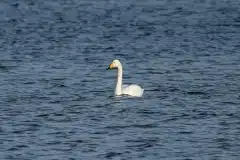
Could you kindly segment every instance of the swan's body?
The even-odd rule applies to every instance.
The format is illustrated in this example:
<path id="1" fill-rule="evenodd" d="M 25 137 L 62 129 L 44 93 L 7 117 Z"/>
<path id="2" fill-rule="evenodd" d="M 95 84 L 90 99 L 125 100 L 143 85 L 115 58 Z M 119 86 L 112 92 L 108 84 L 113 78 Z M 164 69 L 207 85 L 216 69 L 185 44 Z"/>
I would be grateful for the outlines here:
<path id="1" fill-rule="evenodd" d="M 144 89 L 143 89 L 138 85 L 134 84 L 130 85 L 122 85 L 122 77 L 123 71 L 122 66 L 119 60 L 115 60 L 109 65 L 108 69 L 117 69 L 117 79 L 115 91 L 115 95 L 128 95 L 132 96 L 141 97 L 143 93 Z"/>

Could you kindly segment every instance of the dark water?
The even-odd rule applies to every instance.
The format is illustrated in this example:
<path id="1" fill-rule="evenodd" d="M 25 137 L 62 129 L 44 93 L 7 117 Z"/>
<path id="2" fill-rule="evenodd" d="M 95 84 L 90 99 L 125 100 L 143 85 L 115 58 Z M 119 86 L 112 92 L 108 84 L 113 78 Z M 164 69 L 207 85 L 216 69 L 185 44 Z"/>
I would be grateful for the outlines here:
<path id="1" fill-rule="evenodd" d="M 153 159 L 182 160 L 187 159 L 236 160 L 240 159 L 240 0 L 178 0 L 142 1 L 131 0 L 127 1 L 79 0 L 48 0 L 44 1 L 32 0 L 0 1 L 0 159 L 32 160 L 61 159 L 77 160 L 82 159 Z M 115 71 L 105 71 L 112 60 L 117 58 L 122 61 L 124 68 L 124 82 L 140 84 L 145 90 L 143 97 L 139 98 L 123 97 L 114 97 L 113 92 L 115 81 Z"/>

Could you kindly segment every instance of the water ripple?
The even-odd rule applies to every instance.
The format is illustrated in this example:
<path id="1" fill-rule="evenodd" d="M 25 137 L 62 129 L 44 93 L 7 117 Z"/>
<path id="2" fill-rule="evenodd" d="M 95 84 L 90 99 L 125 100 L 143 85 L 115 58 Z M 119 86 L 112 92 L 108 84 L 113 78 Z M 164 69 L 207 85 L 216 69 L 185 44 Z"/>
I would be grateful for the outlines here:
<path id="1" fill-rule="evenodd" d="M 239 159 L 239 126 L 240 112 L 239 107 L 240 101 L 239 68 L 240 60 L 238 52 L 240 48 L 239 42 L 240 2 L 235 0 L 199 1 L 180 0 L 176 1 L 117 1 L 73 1 L 65 0 L 37 2 L 39 1 L 7 1 L 1 2 L 0 9 L 0 50 L 1 54 L 0 61 L 0 145 L 0 159 L 118 159 L 200 159 Z M 123 63 L 124 73 L 123 77 L 125 84 L 137 83 L 145 88 L 143 97 L 135 98 L 127 96 L 115 97 L 114 93 L 116 72 L 105 70 L 111 61 L 117 58 Z"/>

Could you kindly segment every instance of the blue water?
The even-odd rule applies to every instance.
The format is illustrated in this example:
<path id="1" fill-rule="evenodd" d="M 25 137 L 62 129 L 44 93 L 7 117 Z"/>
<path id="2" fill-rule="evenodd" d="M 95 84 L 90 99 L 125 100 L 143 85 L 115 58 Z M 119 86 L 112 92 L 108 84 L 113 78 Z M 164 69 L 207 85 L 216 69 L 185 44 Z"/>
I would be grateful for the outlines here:
<path id="1" fill-rule="evenodd" d="M 83 0 L 48 0 L 44 1 L 26 0 L 0 1 L 0 160 L 52 160 L 107 159 L 122 160 L 126 159 L 177 160 L 240 160 L 240 0 L 234 0 L 159 0 L 140 1 L 134 0 L 125 1 Z M 124 83 L 128 84 L 133 83 L 139 84 L 145 89 L 142 97 L 138 98 L 126 97 L 114 97 L 114 90 L 116 75 L 115 71 L 107 71 L 106 69 L 113 59 L 120 59 L 124 69 Z"/>

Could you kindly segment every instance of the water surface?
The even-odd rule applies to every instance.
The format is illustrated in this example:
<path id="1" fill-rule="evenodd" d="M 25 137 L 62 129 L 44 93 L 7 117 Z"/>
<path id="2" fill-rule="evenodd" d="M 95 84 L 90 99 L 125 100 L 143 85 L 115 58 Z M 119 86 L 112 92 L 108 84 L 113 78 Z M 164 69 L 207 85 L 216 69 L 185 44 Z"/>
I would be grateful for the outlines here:
<path id="1" fill-rule="evenodd" d="M 157 159 L 178 160 L 195 159 L 215 159 L 238 160 L 240 156 L 240 67 L 240 4 L 238 0 L 200 1 L 186 0 L 172 1 L 168 0 L 162 1 L 138 1 L 134 0 L 126 1 L 97 1 L 59 0 L 35 1 L 31 0 L 19 1 L 0 1 L 0 124 L 0 159 L 13 160 L 23 159 L 27 160 L 66 159 Z M 145 90 L 142 98 L 120 97 L 113 97 L 116 71 L 105 71 L 112 60 L 117 58 L 122 61 L 124 70 L 124 84 L 135 83 L 141 85 Z"/>

